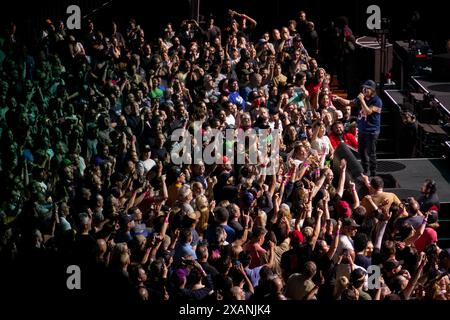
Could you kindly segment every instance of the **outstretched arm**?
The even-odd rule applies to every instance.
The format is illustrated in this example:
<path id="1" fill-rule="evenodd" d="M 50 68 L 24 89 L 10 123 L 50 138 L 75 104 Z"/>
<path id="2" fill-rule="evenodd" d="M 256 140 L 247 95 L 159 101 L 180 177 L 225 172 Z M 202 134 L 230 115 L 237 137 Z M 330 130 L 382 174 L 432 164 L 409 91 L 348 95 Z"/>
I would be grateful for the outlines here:
<path id="1" fill-rule="evenodd" d="M 340 174 L 337 191 L 336 191 L 338 195 L 342 198 L 343 194 L 346 177 L 346 168 L 347 164 L 345 159 L 342 159 L 340 165 Z"/>

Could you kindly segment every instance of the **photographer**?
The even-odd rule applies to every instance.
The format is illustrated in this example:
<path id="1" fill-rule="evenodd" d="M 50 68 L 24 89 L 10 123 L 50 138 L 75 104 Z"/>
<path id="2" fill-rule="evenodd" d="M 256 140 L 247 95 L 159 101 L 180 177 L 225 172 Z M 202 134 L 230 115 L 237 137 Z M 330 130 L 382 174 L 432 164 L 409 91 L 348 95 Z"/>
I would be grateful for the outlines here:
<path id="1" fill-rule="evenodd" d="M 361 159 L 361 164 L 366 175 L 370 169 L 370 176 L 376 176 L 377 165 L 376 152 L 376 143 L 380 133 L 381 123 L 382 100 L 376 93 L 376 83 L 372 80 L 367 80 L 362 86 L 361 92 L 355 100 L 348 100 L 334 95 L 332 100 L 338 102 L 345 106 L 349 105 L 353 107 L 358 106 L 360 109 L 358 117 L 358 125 L 359 135 L 358 139 L 359 145 L 359 152 Z"/>

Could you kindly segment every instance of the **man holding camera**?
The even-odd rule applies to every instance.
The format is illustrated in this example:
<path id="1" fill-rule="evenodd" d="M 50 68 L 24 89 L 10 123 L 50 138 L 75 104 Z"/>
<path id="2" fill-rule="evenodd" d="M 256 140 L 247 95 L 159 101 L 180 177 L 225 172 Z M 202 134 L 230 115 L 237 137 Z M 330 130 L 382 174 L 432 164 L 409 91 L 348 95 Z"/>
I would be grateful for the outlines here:
<path id="1" fill-rule="evenodd" d="M 361 92 L 355 100 L 348 100 L 337 96 L 333 96 L 333 100 L 338 102 L 345 106 L 349 105 L 353 107 L 358 106 L 361 108 L 358 116 L 358 127 L 359 135 L 358 139 L 359 147 L 358 147 L 364 174 L 367 174 L 369 170 L 372 177 L 376 175 L 377 164 L 376 157 L 376 143 L 380 132 L 381 120 L 382 100 L 376 93 L 376 83 L 372 80 L 367 80 L 362 86 Z"/>

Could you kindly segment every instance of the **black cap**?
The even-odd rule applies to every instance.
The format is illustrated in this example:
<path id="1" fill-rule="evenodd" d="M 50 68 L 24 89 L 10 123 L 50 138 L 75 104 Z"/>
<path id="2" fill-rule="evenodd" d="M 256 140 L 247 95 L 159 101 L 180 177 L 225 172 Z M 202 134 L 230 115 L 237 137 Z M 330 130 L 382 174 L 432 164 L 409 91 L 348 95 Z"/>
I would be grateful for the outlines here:
<path id="1" fill-rule="evenodd" d="M 175 182 L 178 178 L 179 177 L 183 174 L 183 172 L 180 167 L 176 166 L 173 166 L 172 168 L 171 166 L 167 173 L 167 175 L 168 183 L 171 184 Z"/>
<path id="2" fill-rule="evenodd" d="M 121 226 L 125 226 L 130 222 L 132 221 L 131 215 L 130 217 L 128 214 L 121 214 L 119 217 L 119 223 Z"/>
<path id="3" fill-rule="evenodd" d="M 367 273 L 364 269 L 360 268 L 356 268 L 358 269 L 353 270 L 350 275 L 350 282 L 353 284 L 358 283 L 356 282 L 364 281 L 365 277 L 367 274 Z"/>
<path id="4" fill-rule="evenodd" d="M 342 226 L 345 227 L 345 226 L 350 227 L 356 227 L 354 228 L 360 227 L 360 225 L 356 223 L 354 219 L 350 218 L 346 218 L 342 220 Z"/>
<path id="5" fill-rule="evenodd" d="M 391 271 L 399 266 L 403 264 L 403 261 L 391 260 L 387 260 L 384 264 L 383 262 L 383 267 L 385 270 L 386 271 Z"/>
<path id="6" fill-rule="evenodd" d="M 377 86 L 375 82 L 372 80 L 368 80 L 363 83 L 362 87 L 365 88 L 371 89 L 375 91 Z"/>

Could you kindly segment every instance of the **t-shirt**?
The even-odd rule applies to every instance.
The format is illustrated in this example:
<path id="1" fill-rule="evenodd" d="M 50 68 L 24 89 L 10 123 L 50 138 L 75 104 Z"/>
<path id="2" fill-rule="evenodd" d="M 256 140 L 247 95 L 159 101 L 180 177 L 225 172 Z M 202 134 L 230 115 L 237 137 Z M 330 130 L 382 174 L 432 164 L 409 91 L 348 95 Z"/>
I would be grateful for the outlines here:
<path id="1" fill-rule="evenodd" d="M 260 272 L 263 267 L 264 266 L 257 266 L 259 267 L 252 268 L 252 269 L 248 267 L 244 269 L 248 277 L 251 281 L 253 286 L 255 287 L 258 286 L 260 278 Z"/>
<path id="2" fill-rule="evenodd" d="M 245 247 L 245 251 L 249 253 L 251 256 L 251 261 L 249 265 L 249 268 L 255 268 L 262 265 L 262 261 L 261 260 L 262 256 L 266 253 L 266 250 L 256 243 L 248 243 Z"/>
<path id="3" fill-rule="evenodd" d="M 137 162 L 136 167 L 137 172 L 141 175 L 145 175 L 156 165 L 155 161 L 151 159 L 148 159 L 144 161 L 140 160 L 141 161 Z"/>
<path id="4" fill-rule="evenodd" d="M 339 136 L 335 135 L 331 131 L 328 136 L 333 147 L 335 149 L 343 142 L 349 146 L 350 146 L 355 149 L 358 149 L 358 142 L 353 134 L 349 133 L 344 133 L 343 135 Z"/>
<path id="5" fill-rule="evenodd" d="M 66 219 L 65 217 L 60 217 L 60 230 L 63 232 L 65 232 L 72 229 L 70 224 Z"/>
<path id="6" fill-rule="evenodd" d="M 393 203 L 397 204 L 397 205 L 401 203 L 400 199 L 393 193 L 387 192 L 381 192 L 371 196 L 374 203 L 379 207 L 385 198 L 389 201 L 385 209 L 389 209 Z M 368 215 L 370 215 L 373 211 L 372 207 L 369 202 L 365 197 L 361 202 L 361 206 L 363 206 L 366 210 Z"/>
<path id="7" fill-rule="evenodd" d="M 421 195 L 417 200 L 420 205 L 420 210 L 424 213 L 428 211 L 434 204 L 438 209 L 439 211 L 440 205 L 440 201 L 438 196 L 436 193 L 429 196 Z"/>
<path id="8" fill-rule="evenodd" d="M 311 143 L 311 147 L 318 152 L 319 155 L 325 155 L 329 153 L 330 151 L 331 143 L 328 137 L 329 136 L 324 135 L 322 138 L 318 138 L 314 139 Z"/>
<path id="9" fill-rule="evenodd" d="M 426 228 L 420 238 L 416 240 L 415 245 L 416 248 L 418 252 L 423 252 L 426 248 L 429 245 L 437 242 L 438 240 L 437 233 L 434 229 L 430 228 Z"/>
<path id="10" fill-rule="evenodd" d="M 365 269 L 367 269 L 371 264 L 371 258 L 365 256 L 361 254 L 357 254 L 355 257 L 355 259 L 354 263 L 359 266 Z"/>
<path id="11" fill-rule="evenodd" d="M 358 117 L 358 129 L 361 134 L 368 133 L 379 133 L 381 124 L 381 112 L 373 112 L 369 115 L 366 115 L 363 110 L 360 106 L 359 100 L 355 100 L 357 104 L 360 108 L 360 111 Z M 382 99 L 377 96 L 364 100 L 369 108 L 373 106 L 377 107 L 381 109 L 383 104 L 382 103 Z"/>
<path id="12" fill-rule="evenodd" d="M 229 221 L 228 225 L 232 228 L 237 232 L 242 232 L 244 229 L 241 224 L 238 221 L 232 220 L 230 221 Z"/>
<path id="13" fill-rule="evenodd" d="M 339 256 L 342 252 L 342 251 L 346 249 L 354 251 L 353 242 L 353 240 L 346 235 L 342 234 L 339 237 L 339 241 L 338 246 L 334 255 L 334 257 L 333 257 L 335 262 L 337 261 Z"/>
<path id="14" fill-rule="evenodd" d="M 418 230 L 423 222 L 424 218 L 423 216 L 415 215 L 417 216 L 406 217 L 408 218 L 399 219 L 399 221 L 403 221 L 405 223 L 410 224 L 414 229 Z"/>
<path id="15" fill-rule="evenodd" d="M 311 260 L 313 255 L 313 251 L 312 246 L 308 243 L 302 245 L 297 248 L 292 249 L 283 253 L 281 257 L 281 267 L 286 274 L 291 274 L 299 271 L 306 262 Z"/>
<path id="16" fill-rule="evenodd" d="M 237 106 L 238 108 L 238 109 L 246 111 L 245 110 L 246 104 L 244 100 L 241 96 L 238 91 L 234 91 L 236 92 L 231 92 L 228 98 L 230 102 L 231 102 Z"/>

